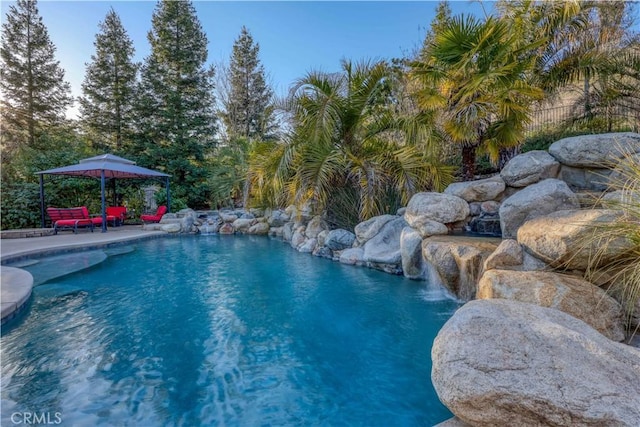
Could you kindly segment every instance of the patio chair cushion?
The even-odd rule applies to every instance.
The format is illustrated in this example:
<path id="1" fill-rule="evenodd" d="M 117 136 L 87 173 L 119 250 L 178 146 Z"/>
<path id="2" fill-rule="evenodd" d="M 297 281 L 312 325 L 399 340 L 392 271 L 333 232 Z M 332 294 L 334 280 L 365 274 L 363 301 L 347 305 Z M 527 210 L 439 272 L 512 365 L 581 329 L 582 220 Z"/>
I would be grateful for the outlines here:
<path id="1" fill-rule="evenodd" d="M 167 207 L 163 205 L 162 205 L 158 207 L 158 208 L 155 215 L 141 215 L 141 220 L 146 223 L 150 223 L 159 222 L 162 218 L 162 217 L 167 211 Z"/>
<path id="2" fill-rule="evenodd" d="M 71 228 L 76 234 L 78 227 L 89 227 L 93 233 L 95 225 L 102 225 L 102 218 L 91 218 L 85 205 L 80 207 L 66 208 L 47 207 L 47 212 L 52 221 L 55 235 L 59 229 Z"/>
<path id="3" fill-rule="evenodd" d="M 111 206 L 106 208 L 106 216 L 107 222 L 111 222 L 114 226 L 123 225 L 127 210 L 126 206 Z"/>

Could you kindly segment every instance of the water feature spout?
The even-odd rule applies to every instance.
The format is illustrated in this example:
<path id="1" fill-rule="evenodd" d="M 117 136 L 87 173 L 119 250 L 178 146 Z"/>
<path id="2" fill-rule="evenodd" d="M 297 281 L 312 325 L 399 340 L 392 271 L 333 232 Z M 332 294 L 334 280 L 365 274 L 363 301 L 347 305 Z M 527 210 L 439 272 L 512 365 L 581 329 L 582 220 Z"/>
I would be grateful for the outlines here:
<path id="1" fill-rule="evenodd" d="M 465 233 L 470 235 L 494 237 L 501 237 L 502 233 L 499 216 L 490 214 L 481 214 L 481 215 L 472 219 L 469 225 L 465 226 Z"/>
<path id="2" fill-rule="evenodd" d="M 200 234 L 203 235 L 208 235 L 215 234 L 216 230 L 214 226 L 214 221 L 211 219 L 207 219 L 200 227 Z"/>

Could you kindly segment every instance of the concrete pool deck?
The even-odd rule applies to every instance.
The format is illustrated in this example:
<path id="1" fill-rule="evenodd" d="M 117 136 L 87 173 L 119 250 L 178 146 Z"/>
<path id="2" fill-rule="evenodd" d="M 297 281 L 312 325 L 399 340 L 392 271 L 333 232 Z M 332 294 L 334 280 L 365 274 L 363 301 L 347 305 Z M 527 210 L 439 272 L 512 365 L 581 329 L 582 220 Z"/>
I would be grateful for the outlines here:
<path id="1" fill-rule="evenodd" d="M 116 244 L 156 238 L 166 235 L 163 231 L 146 231 L 139 225 L 111 228 L 105 233 L 97 231 L 93 232 L 82 230 L 75 234 L 68 232 L 62 232 L 57 235 L 0 240 L 0 263 L 2 264 L 35 255 L 44 255 L 67 251 L 73 251 L 85 248 L 95 248 L 104 247 Z M 0 301 L 1 311 L 0 316 L 2 323 L 11 318 L 24 306 L 30 297 L 33 285 L 33 277 L 26 271 L 21 269 L 2 265 L 0 272 Z"/>

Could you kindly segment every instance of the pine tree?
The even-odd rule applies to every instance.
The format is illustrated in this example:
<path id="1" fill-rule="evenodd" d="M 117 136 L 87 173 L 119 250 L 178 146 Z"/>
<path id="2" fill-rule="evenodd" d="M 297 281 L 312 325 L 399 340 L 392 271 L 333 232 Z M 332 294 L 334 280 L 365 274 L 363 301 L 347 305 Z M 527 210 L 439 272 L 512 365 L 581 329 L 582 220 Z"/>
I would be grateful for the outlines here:
<path id="1" fill-rule="evenodd" d="M 117 13 L 112 8 L 106 16 L 105 20 L 99 25 L 100 33 L 96 35 L 94 44 L 96 51 L 87 67 L 84 81 L 82 85 L 83 95 L 80 99 L 81 120 L 94 147 L 119 153 L 124 149 L 125 141 L 131 133 L 133 101 L 136 83 L 137 66 L 132 62 L 134 51 L 133 43 L 126 32 Z"/>
<path id="2" fill-rule="evenodd" d="M 243 26 L 240 35 L 235 41 L 229 67 L 227 71 L 227 83 L 225 92 L 222 96 L 222 101 L 224 108 L 222 115 L 229 139 L 241 137 L 248 139 L 268 139 L 275 128 L 272 103 L 273 93 L 270 87 L 266 84 L 264 68 L 259 59 L 259 44 L 255 43 L 247 28 Z"/>
<path id="3" fill-rule="evenodd" d="M 2 92 L 0 103 L 2 107 L 2 130 L 3 162 L 8 161 L 15 150 L 24 146 L 36 148 L 37 139 L 41 132 L 51 126 L 64 122 L 66 109 L 71 104 L 70 87 L 64 80 L 64 71 L 55 57 L 55 47 L 49 38 L 48 31 L 39 14 L 36 0 L 18 0 L 16 4 L 9 7 L 5 22 L 2 26 L 0 85 Z"/>
<path id="4" fill-rule="evenodd" d="M 181 199 L 189 206 L 195 208 L 207 206 L 209 191 L 207 183 L 206 159 L 215 145 L 214 136 L 217 130 L 214 106 L 213 68 L 205 68 L 207 57 L 207 39 L 191 2 L 164 0 L 158 3 L 152 18 L 152 29 L 147 36 L 151 46 L 151 54 L 145 59 L 141 72 L 141 80 L 137 98 L 138 125 L 140 130 L 137 154 L 142 164 L 164 170 L 172 176 L 172 192 L 176 198 Z"/>
<path id="5" fill-rule="evenodd" d="M 443 0 L 438 3 L 436 10 L 436 15 L 432 21 L 428 32 L 424 40 L 421 54 L 426 55 L 429 48 L 430 44 L 434 41 L 435 35 L 442 31 L 446 24 L 451 20 L 452 16 L 452 12 L 448 0 Z"/>

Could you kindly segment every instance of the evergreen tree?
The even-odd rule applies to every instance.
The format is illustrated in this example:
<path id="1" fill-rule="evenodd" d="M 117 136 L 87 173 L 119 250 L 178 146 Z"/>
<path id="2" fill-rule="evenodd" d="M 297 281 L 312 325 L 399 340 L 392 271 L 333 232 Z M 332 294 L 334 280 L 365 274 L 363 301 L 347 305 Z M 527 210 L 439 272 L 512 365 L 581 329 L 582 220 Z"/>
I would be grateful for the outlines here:
<path id="1" fill-rule="evenodd" d="M 194 208 L 204 207 L 208 204 L 209 190 L 207 183 L 206 159 L 215 145 L 214 135 L 217 130 L 214 108 L 215 102 L 213 91 L 213 68 L 204 68 L 207 57 L 207 39 L 191 2 L 164 0 L 158 3 L 152 18 L 152 29 L 147 36 L 151 46 L 151 53 L 145 60 L 141 70 L 141 80 L 137 98 L 138 127 L 139 131 L 136 153 L 141 164 L 163 170 L 172 175 L 172 188 L 174 196 Z"/>
<path id="2" fill-rule="evenodd" d="M 80 99 L 81 120 L 85 127 L 94 147 L 101 151 L 106 150 L 119 153 L 123 150 L 127 138 L 131 130 L 133 102 L 136 81 L 137 67 L 132 61 L 134 50 L 133 44 L 125 30 L 117 13 L 112 8 L 106 16 L 105 20 L 99 25 L 100 33 L 96 35 L 95 45 L 96 51 L 87 67 L 85 78 L 82 87 L 83 95 Z"/>
<path id="3" fill-rule="evenodd" d="M 447 23 L 451 21 L 452 17 L 452 12 L 448 0 L 441 0 L 436 7 L 436 15 L 432 21 L 428 32 L 423 43 L 421 55 L 428 55 L 429 46 L 434 42 L 435 35 L 443 31 Z"/>
<path id="4" fill-rule="evenodd" d="M 9 7 L 5 22 L 2 26 L 0 85 L 2 92 L 0 103 L 2 107 L 2 133 L 3 163 L 9 161 L 14 151 L 23 146 L 35 148 L 39 134 L 48 127 L 64 122 L 66 108 L 71 104 L 70 87 L 64 80 L 64 71 L 55 58 L 55 47 L 49 38 L 48 31 L 39 14 L 36 0 L 18 0 L 16 4 Z"/>
<path id="5" fill-rule="evenodd" d="M 243 26 L 239 37 L 235 40 L 229 66 L 226 77 L 227 82 L 222 98 L 224 109 L 222 116 L 229 139 L 239 138 L 252 139 L 267 139 L 274 130 L 273 105 L 272 106 L 273 92 L 266 83 L 264 68 L 259 59 L 259 44 L 255 43 L 247 28 Z"/>

